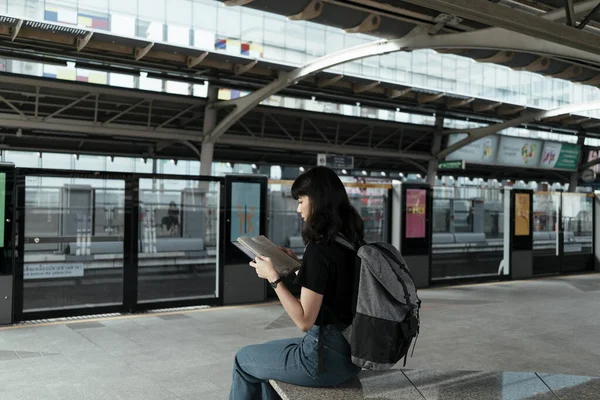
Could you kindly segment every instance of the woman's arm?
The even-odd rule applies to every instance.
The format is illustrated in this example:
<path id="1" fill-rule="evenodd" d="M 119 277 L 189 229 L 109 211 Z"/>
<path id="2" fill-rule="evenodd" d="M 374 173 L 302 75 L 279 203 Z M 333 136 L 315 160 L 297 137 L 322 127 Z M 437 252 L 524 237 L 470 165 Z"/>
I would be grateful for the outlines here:
<path id="1" fill-rule="evenodd" d="M 285 310 L 296 325 L 301 331 L 306 332 L 312 328 L 317 318 L 324 296 L 304 287 L 301 288 L 300 302 L 294 297 L 284 283 L 280 282 L 275 290 L 275 292 Z"/>
<path id="2" fill-rule="evenodd" d="M 300 300 L 295 298 L 283 282 L 279 282 L 275 291 L 282 305 L 290 317 L 299 329 L 305 332 L 311 329 L 315 322 L 322 304 L 323 295 L 306 288 L 302 286 Z M 256 269 L 257 275 L 261 278 L 266 279 L 270 282 L 276 281 L 279 277 L 272 264 L 270 258 L 260 256 L 248 264 Z"/>

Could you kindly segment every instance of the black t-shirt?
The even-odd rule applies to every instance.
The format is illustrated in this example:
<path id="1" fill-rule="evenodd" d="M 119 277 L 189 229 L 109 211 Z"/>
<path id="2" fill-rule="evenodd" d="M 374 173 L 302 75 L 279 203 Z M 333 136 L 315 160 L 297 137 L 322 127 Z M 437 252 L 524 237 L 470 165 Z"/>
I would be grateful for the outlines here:
<path id="1" fill-rule="evenodd" d="M 356 253 L 337 244 L 326 244 L 311 242 L 307 247 L 303 256 L 302 264 L 294 283 L 299 286 L 305 287 L 317 293 L 324 295 L 323 302 L 338 320 L 333 321 L 328 312 L 324 314 L 323 326 L 332 323 L 342 323 L 348 326 L 352 321 L 352 315 L 351 311 L 354 280 Z M 320 325 L 323 311 L 323 305 L 316 320 L 315 325 Z"/>

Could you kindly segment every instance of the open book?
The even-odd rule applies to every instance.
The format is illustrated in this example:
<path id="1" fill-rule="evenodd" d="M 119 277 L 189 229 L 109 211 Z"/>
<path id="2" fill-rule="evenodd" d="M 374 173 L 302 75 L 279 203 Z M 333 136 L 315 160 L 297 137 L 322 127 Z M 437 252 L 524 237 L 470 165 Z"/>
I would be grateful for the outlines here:
<path id="1" fill-rule="evenodd" d="M 263 235 L 252 237 L 242 236 L 232 243 L 252 259 L 260 255 L 271 258 L 273 264 L 275 269 L 282 278 L 298 270 L 301 264 L 283 251 L 275 244 Z"/>

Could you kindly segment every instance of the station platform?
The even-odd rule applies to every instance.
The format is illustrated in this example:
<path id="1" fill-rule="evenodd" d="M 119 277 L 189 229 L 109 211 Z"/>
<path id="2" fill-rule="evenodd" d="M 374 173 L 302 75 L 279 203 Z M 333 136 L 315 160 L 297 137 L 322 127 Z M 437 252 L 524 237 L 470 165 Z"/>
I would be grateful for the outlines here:
<path id="1" fill-rule="evenodd" d="M 257 305 L 173 310 L 134 315 L 120 315 L 28 323 L 0 328 L 0 400 L 58 399 L 65 400 L 103 399 L 158 400 L 226 399 L 229 392 L 234 354 L 241 346 L 302 335 L 277 302 Z M 422 329 L 413 358 L 408 360 L 407 368 L 383 374 L 400 374 L 414 384 L 414 399 L 600 399 L 600 365 L 600 344 L 597 339 L 600 329 L 600 273 L 533 280 L 504 282 L 422 290 L 418 293 L 423 300 Z M 377 399 L 397 398 L 380 385 Z M 551 375 L 564 377 L 552 380 Z"/>

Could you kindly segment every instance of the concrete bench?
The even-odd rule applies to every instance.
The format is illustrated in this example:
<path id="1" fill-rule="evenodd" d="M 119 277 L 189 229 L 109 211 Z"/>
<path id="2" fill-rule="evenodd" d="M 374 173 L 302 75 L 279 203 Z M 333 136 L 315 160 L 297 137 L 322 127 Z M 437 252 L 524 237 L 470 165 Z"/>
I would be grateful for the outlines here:
<path id="1" fill-rule="evenodd" d="M 418 391 L 402 370 L 396 369 L 385 371 L 375 371 L 363 370 L 356 377 L 351 379 L 343 384 L 335 387 L 321 388 L 299 386 L 272 380 L 269 382 L 283 400 L 353 400 L 376 399 L 423 399 Z"/>
<path id="2" fill-rule="evenodd" d="M 270 384 L 276 391 L 283 400 L 315 400 L 319 399 L 336 400 L 362 400 L 365 398 L 363 392 L 362 385 L 359 378 L 354 378 L 337 387 L 323 388 L 304 387 L 286 383 L 271 380 Z"/>

